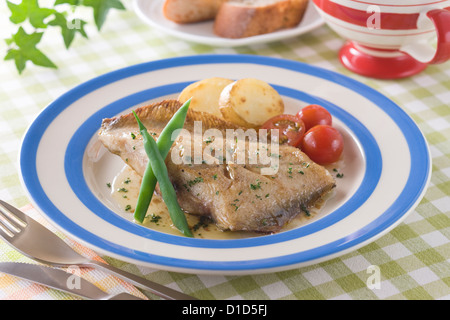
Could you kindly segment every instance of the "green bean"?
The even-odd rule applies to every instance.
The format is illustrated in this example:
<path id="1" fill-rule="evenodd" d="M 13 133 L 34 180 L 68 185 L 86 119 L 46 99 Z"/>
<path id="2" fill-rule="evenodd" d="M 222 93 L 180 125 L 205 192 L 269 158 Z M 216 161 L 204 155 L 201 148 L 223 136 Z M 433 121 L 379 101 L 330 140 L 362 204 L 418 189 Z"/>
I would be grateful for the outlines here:
<path id="1" fill-rule="evenodd" d="M 154 139 L 150 135 L 145 127 L 140 120 L 136 113 L 132 111 L 138 123 L 140 131 L 144 139 L 144 147 L 154 174 L 159 184 L 163 199 L 169 211 L 169 213 L 173 223 L 183 235 L 190 237 L 193 236 L 190 230 L 184 213 L 179 205 L 174 188 L 169 178 L 167 168 L 163 158 Z"/>
<path id="2" fill-rule="evenodd" d="M 149 161 L 143 176 L 140 189 L 134 214 L 134 219 L 139 222 L 142 223 L 147 213 L 149 205 L 150 205 L 157 182 L 157 180 L 153 172 L 150 162 Z M 162 131 L 157 141 L 158 148 L 163 159 L 165 159 L 172 145 L 172 135 L 175 130 L 183 128 L 186 116 L 191 100 L 190 98 L 180 107 Z"/>

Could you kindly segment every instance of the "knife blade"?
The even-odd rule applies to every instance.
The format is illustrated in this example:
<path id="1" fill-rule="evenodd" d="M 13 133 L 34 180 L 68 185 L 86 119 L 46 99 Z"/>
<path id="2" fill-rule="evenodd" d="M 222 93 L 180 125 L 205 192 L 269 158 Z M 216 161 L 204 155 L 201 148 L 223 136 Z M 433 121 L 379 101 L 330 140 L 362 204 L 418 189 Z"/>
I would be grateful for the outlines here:
<path id="1" fill-rule="evenodd" d="M 13 262 L 0 262 L 0 272 L 4 273 L 23 279 L 27 280 L 80 297 L 85 299 L 94 300 L 111 300 L 115 299 L 132 300 L 143 300 L 135 296 L 127 293 L 122 293 L 116 296 L 111 295 L 103 291 L 93 284 L 77 275 L 61 270 L 39 265 L 33 264 Z"/>

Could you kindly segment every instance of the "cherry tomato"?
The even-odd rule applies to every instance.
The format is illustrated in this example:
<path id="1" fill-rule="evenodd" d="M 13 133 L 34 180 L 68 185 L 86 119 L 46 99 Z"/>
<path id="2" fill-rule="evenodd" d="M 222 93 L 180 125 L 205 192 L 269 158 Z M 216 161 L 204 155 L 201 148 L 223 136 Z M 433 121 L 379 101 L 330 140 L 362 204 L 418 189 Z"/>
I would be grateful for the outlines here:
<path id="1" fill-rule="evenodd" d="M 305 107 L 300 110 L 297 115 L 304 123 L 306 128 L 305 129 L 307 132 L 311 128 L 317 125 L 332 125 L 332 117 L 330 113 L 323 107 L 319 105 L 312 104 Z"/>
<path id="2" fill-rule="evenodd" d="M 274 117 L 265 122 L 261 127 L 261 129 L 267 129 L 269 134 L 271 129 L 279 129 L 279 140 L 280 144 L 288 144 L 292 146 L 298 147 L 301 143 L 303 136 L 305 132 L 305 126 L 302 120 L 296 116 L 287 114 L 283 114 Z"/>
<path id="3" fill-rule="evenodd" d="M 338 161 L 342 153 L 344 145 L 342 136 L 337 129 L 328 125 L 316 125 L 305 133 L 301 146 L 302 151 L 308 155 L 313 161 L 321 165 L 329 164 Z"/>

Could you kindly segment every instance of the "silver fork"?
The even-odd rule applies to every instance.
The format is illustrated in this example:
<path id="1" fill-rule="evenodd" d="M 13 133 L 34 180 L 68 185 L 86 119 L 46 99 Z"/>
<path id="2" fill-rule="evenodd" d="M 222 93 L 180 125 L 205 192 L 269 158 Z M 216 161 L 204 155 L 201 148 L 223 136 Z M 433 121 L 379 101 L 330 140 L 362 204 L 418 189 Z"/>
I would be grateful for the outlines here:
<path id="1" fill-rule="evenodd" d="M 197 300 L 193 297 L 138 276 L 106 264 L 85 257 L 77 253 L 60 238 L 48 229 L 8 203 L 0 200 L 0 236 L 13 247 L 26 256 L 36 261 L 49 265 L 60 267 L 74 266 L 95 268 L 107 272 L 140 288 L 148 291 L 164 299 L 173 300 Z"/>

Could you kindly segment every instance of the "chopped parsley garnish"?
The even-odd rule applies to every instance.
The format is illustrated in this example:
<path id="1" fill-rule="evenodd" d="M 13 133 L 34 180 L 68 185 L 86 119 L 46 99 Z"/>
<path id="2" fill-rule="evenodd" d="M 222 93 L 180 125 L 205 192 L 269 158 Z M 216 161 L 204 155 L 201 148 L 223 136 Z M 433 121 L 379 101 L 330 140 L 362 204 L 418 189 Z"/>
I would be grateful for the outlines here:
<path id="1" fill-rule="evenodd" d="M 255 184 L 250 184 L 251 189 L 254 190 L 261 189 L 261 182 L 257 180 L 258 182 Z"/>
<path id="2" fill-rule="evenodd" d="M 196 178 L 188 182 L 188 185 L 191 186 L 195 185 L 196 184 L 204 181 L 205 180 L 201 177 L 196 177 Z"/>
<path id="3" fill-rule="evenodd" d="M 301 209 L 306 215 L 307 216 L 309 217 L 311 215 L 310 212 L 305 205 L 302 204 L 301 207 Z"/>
<path id="4" fill-rule="evenodd" d="M 239 207 L 236 203 L 230 203 L 232 204 L 230 205 L 235 207 L 235 211 L 237 211 Z"/>
<path id="5" fill-rule="evenodd" d="M 162 217 L 158 215 L 153 214 L 150 216 L 150 220 L 149 220 L 150 222 L 158 224 L 159 222 L 162 218 Z"/>
<path id="6" fill-rule="evenodd" d="M 344 176 L 344 174 L 343 173 L 339 173 L 337 169 L 335 168 L 332 170 L 337 173 L 336 176 L 336 178 L 343 178 Z"/>
<path id="7" fill-rule="evenodd" d="M 212 137 L 209 137 L 203 141 L 207 144 L 214 142 L 213 141 L 211 138 Z"/>
<path id="8" fill-rule="evenodd" d="M 191 187 L 196 184 L 204 181 L 205 180 L 201 177 L 196 177 L 195 179 L 188 181 L 188 183 L 183 185 L 187 191 L 190 191 L 190 187 Z"/>
<path id="9" fill-rule="evenodd" d="M 193 231 L 196 231 L 200 229 L 200 228 L 204 228 L 208 227 L 211 222 L 212 222 L 211 219 L 205 216 L 201 216 L 199 220 L 192 228 Z"/>

